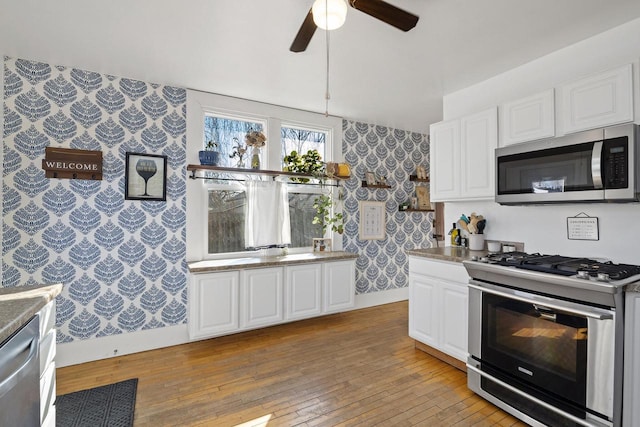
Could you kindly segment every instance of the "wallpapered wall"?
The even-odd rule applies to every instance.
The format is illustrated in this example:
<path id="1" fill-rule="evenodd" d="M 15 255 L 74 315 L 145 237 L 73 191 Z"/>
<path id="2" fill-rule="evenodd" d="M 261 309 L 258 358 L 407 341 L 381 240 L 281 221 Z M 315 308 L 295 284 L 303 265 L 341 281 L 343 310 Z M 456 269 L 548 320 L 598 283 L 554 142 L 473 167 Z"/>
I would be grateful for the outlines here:
<path id="1" fill-rule="evenodd" d="M 346 216 L 345 231 L 343 235 L 343 247 L 345 251 L 357 253 L 361 255 L 356 262 L 356 289 L 358 294 L 369 293 L 408 286 L 408 260 L 404 250 L 409 249 L 432 247 L 431 230 L 433 213 L 413 212 L 398 212 L 398 205 L 408 200 L 415 192 L 415 184 L 409 180 L 409 174 L 415 174 L 417 165 L 429 166 L 429 144 L 427 135 L 347 120 L 343 120 L 343 152 L 346 160 L 352 167 L 352 178 L 345 183 L 344 211 Z M 381 201 L 386 203 L 386 235 L 384 240 L 358 240 L 359 220 L 359 200 Z M 391 189 L 380 189 L 362 188 L 361 183 L 367 170 L 386 177 Z"/>
<path id="2" fill-rule="evenodd" d="M 3 287 L 61 282 L 66 284 L 57 301 L 58 343 L 186 323 L 185 211 L 186 157 L 185 151 L 186 111 L 186 90 L 32 61 L 5 58 L 4 83 L 3 234 Z M 125 152 L 160 154 L 168 156 L 167 185 L 167 202 L 124 200 Z M 47 179 L 41 166 L 46 146 L 103 151 L 103 181 Z"/>
<path id="3" fill-rule="evenodd" d="M 186 189 L 186 90 L 39 62 L 4 57 L 3 200 L 2 287 L 61 282 L 66 286 L 57 300 L 58 343 L 62 343 L 186 323 L 187 300 L 185 252 Z M 418 165 L 428 165 L 428 136 L 369 124 L 343 120 L 345 160 L 352 166 L 354 178 L 345 182 L 344 208 L 346 220 L 343 242 L 345 250 L 363 255 L 357 259 L 357 293 L 362 294 L 407 286 L 408 264 L 404 249 L 430 246 L 431 213 L 398 213 L 398 204 L 413 196 L 415 185 L 408 179 Z M 124 200 L 125 152 L 160 154 L 168 156 L 167 202 Z M 41 166 L 46 146 L 103 151 L 103 181 L 46 179 Z M 358 236 L 358 204 L 360 200 L 386 201 L 386 238 L 380 241 L 359 241 Z M 366 170 L 387 176 L 391 190 L 374 190 L 360 187 Z"/>

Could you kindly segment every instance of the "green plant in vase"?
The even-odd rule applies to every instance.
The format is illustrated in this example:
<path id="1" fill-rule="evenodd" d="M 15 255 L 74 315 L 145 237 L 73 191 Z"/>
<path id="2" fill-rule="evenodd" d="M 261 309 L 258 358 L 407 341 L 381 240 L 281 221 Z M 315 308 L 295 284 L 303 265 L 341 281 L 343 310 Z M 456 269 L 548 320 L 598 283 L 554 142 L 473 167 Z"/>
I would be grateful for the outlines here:
<path id="1" fill-rule="evenodd" d="M 320 176 L 323 174 L 324 164 L 318 151 L 316 150 L 309 150 L 306 154 L 301 155 L 295 150 L 283 157 L 284 163 L 283 171 L 288 172 L 302 173 L 309 174 L 313 176 Z M 289 178 L 295 182 L 308 182 L 309 178 Z"/>
<path id="2" fill-rule="evenodd" d="M 344 221 L 343 214 L 339 212 L 332 215 L 332 211 L 333 201 L 330 195 L 321 194 L 317 197 L 314 200 L 313 208 L 316 210 L 316 214 L 313 219 L 312 224 L 320 224 L 322 228 L 323 237 L 326 233 L 327 229 L 342 234 L 344 230 Z"/>

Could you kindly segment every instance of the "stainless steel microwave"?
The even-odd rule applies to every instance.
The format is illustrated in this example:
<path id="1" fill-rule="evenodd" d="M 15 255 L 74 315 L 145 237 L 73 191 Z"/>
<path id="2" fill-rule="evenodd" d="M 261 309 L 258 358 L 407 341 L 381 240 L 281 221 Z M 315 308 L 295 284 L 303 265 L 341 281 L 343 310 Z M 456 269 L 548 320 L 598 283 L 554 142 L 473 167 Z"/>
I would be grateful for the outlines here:
<path id="1" fill-rule="evenodd" d="M 496 149 L 496 202 L 505 205 L 594 202 L 639 202 L 640 178 L 638 160 L 640 150 L 638 146 L 638 125 L 626 124 L 582 132 L 561 137 L 506 146 Z"/>

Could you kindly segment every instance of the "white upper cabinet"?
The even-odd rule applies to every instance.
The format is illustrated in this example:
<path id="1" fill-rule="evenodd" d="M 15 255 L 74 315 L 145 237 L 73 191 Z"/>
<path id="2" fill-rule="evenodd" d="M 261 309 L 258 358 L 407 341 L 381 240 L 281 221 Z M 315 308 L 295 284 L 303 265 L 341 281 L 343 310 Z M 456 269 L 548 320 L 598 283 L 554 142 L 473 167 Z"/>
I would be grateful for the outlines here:
<path id="1" fill-rule="evenodd" d="M 497 108 L 493 108 L 458 119 L 433 124 L 430 128 L 430 161 L 431 201 L 443 201 L 473 199 L 493 199 L 495 190 L 494 151 L 497 146 Z"/>
<path id="2" fill-rule="evenodd" d="M 430 126 L 430 181 L 431 201 L 441 201 L 459 197 L 460 191 L 460 124 L 459 120 L 453 120 L 436 123 Z"/>
<path id="3" fill-rule="evenodd" d="M 497 145 L 497 108 L 494 107 L 479 113 L 464 117 L 460 120 L 461 126 L 461 147 L 462 169 L 461 174 L 462 180 L 461 199 L 493 198 L 495 194 L 495 149 Z"/>
<path id="4" fill-rule="evenodd" d="M 632 63 L 618 68 L 590 76 L 564 85 L 559 88 L 559 99 L 561 103 L 560 134 L 566 134 L 611 125 L 634 121 L 633 100 L 633 82 Z"/>
<path id="5" fill-rule="evenodd" d="M 535 140 L 555 136 L 554 97 L 554 90 L 551 89 L 520 99 L 504 103 L 500 107 L 500 146 L 504 146 L 522 142 Z"/>

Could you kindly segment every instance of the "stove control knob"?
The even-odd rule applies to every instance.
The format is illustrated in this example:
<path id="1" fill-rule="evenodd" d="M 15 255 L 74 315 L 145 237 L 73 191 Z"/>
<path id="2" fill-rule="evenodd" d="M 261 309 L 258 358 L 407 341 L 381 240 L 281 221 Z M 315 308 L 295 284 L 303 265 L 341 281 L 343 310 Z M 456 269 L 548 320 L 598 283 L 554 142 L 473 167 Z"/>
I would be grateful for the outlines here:
<path id="1" fill-rule="evenodd" d="M 600 281 L 604 282 L 608 282 L 610 281 L 610 277 L 609 274 L 605 273 L 599 272 L 597 276 L 597 280 Z"/>
<path id="2" fill-rule="evenodd" d="M 485 263 L 489 263 L 489 258 L 487 257 L 481 257 L 479 260 L 480 262 Z"/>
<path id="3" fill-rule="evenodd" d="M 475 255 L 471 257 L 471 261 L 478 261 L 478 257 Z"/>
<path id="4" fill-rule="evenodd" d="M 588 271 L 583 270 L 579 270 L 578 272 L 577 270 L 577 277 L 581 279 L 590 279 L 590 275 Z"/>

